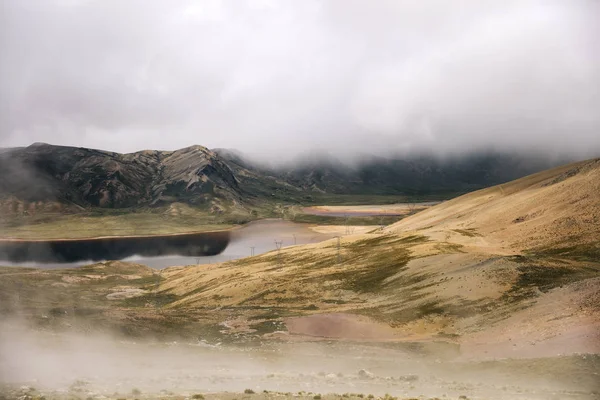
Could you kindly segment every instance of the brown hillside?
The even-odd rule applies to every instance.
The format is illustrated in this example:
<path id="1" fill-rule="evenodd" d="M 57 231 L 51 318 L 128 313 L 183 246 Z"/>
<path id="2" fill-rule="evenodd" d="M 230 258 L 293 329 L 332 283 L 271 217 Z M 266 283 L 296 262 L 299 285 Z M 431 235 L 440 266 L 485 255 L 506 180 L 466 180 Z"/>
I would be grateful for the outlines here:
<path id="1" fill-rule="evenodd" d="M 415 231 L 440 240 L 459 243 L 502 254 L 526 252 L 560 254 L 574 258 L 600 260 L 600 158 L 560 167 L 525 177 L 521 179 L 468 194 L 423 211 L 388 227 L 388 232 L 402 233 Z"/>
<path id="2" fill-rule="evenodd" d="M 225 335 L 259 334 L 264 337 L 344 339 L 378 341 L 450 341 L 460 344 L 462 357 L 529 357 L 582 352 L 600 353 L 600 260 L 597 245 L 599 241 L 600 160 L 593 160 L 562 167 L 460 197 L 421 212 L 381 231 L 345 236 L 339 242 L 335 239 L 313 245 L 288 247 L 275 252 L 222 264 L 167 269 L 162 272 L 163 280 L 159 291 L 174 298 L 167 308 L 175 312 L 197 313 L 201 310 L 211 310 L 207 323 L 220 324 Z"/>

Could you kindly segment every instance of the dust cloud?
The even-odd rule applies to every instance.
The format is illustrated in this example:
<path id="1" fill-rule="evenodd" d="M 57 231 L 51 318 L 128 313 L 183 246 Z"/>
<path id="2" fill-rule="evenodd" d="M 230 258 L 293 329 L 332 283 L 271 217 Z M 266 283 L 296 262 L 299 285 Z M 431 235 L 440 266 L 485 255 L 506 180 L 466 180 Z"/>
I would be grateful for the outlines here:
<path id="1" fill-rule="evenodd" d="M 100 333 L 65 332 L 59 333 L 33 329 L 22 319 L 3 319 L 0 329 L 0 393 L 13 394 L 36 391 L 48 398 L 80 397 L 85 398 L 147 397 L 171 395 L 191 396 L 198 393 L 244 392 L 249 389 L 257 393 L 265 391 L 328 393 L 358 393 L 382 396 L 387 393 L 400 397 L 431 396 L 453 398 L 464 396 L 471 399 L 544 399 L 553 398 L 592 399 L 594 394 L 594 369 L 600 362 L 591 356 L 577 356 L 548 359 L 528 360 L 524 363 L 514 360 L 478 362 L 461 362 L 457 357 L 460 352 L 457 346 L 439 343 L 428 344 L 408 343 L 403 344 L 333 341 L 267 341 L 253 346 L 210 344 L 200 337 L 195 341 L 176 341 L 164 342 L 128 339 Z"/>

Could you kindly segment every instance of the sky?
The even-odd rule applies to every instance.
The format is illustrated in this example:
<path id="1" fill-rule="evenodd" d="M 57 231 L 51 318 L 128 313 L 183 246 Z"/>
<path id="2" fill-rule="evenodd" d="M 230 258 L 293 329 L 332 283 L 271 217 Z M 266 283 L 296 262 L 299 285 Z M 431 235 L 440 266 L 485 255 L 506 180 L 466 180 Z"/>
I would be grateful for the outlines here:
<path id="1" fill-rule="evenodd" d="M 283 159 L 315 151 L 344 155 L 426 151 L 450 154 L 490 149 L 575 155 L 579 157 L 600 156 L 600 0 L 453 0 L 245 0 L 0 0 L 0 147 L 28 145 L 37 142 L 88 147 L 124 152 L 146 149 L 170 150 L 197 144 L 213 148 L 234 148 L 253 156 Z"/>

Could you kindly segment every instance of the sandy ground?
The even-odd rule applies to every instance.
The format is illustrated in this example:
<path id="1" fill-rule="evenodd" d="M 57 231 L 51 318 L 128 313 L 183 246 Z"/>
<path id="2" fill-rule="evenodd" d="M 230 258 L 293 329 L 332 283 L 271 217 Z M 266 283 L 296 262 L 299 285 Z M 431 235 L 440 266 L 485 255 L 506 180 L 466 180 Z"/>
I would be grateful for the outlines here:
<path id="1" fill-rule="evenodd" d="M 340 313 L 334 313 L 330 314 L 317 314 L 304 317 L 288 318 L 284 320 L 289 334 L 331 339 L 360 340 L 368 340 L 381 341 L 398 339 L 399 333 L 388 325 L 383 323 L 379 323 L 368 318 L 369 317 Z"/>
<path id="2" fill-rule="evenodd" d="M 594 399 L 599 387 L 595 379 L 600 361 L 600 357 L 584 355 L 546 359 L 510 360 L 480 363 L 456 360 L 452 348 L 437 344 L 375 345 L 371 343 L 345 342 L 273 342 L 257 347 L 238 347 L 209 345 L 200 340 L 196 342 L 149 343 L 130 341 L 117 341 L 109 337 L 89 335 L 52 335 L 20 330 L 13 325 L 13 329 L 2 329 L 3 337 L 11 336 L 11 345 L 0 341 L 0 397 L 8 399 L 123 399 L 202 399 L 282 399 L 340 399 L 379 398 L 421 399 L 526 400 L 566 399 L 583 400 Z"/>
<path id="3" fill-rule="evenodd" d="M 315 226 L 311 226 L 310 229 L 318 233 L 334 235 L 340 235 L 357 234 L 368 233 L 381 228 L 380 226 L 376 225 L 357 226 L 351 225 L 317 225 Z"/>

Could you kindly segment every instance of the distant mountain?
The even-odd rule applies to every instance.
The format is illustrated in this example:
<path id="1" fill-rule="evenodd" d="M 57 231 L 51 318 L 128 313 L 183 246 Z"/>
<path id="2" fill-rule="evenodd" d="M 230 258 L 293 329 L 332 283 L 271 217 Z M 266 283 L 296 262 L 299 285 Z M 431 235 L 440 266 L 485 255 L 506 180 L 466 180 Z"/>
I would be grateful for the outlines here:
<path id="1" fill-rule="evenodd" d="M 0 198 L 5 206 L 7 201 L 35 203 L 42 207 L 48 204 L 66 205 L 76 207 L 94 207 L 117 208 L 151 206 L 180 202 L 215 210 L 227 209 L 226 205 L 249 206 L 263 204 L 265 200 L 281 202 L 301 202 L 317 198 L 323 194 L 402 195 L 436 195 L 440 197 L 481 188 L 508 181 L 558 164 L 546 160 L 506 154 L 486 153 L 440 160 L 432 156 L 423 155 L 406 158 L 363 157 L 361 162 L 351 165 L 329 156 L 312 156 L 286 166 L 265 166 L 251 161 L 240 152 L 224 149 L 210 150 L 201 146 L 193 146 L 174 151 L 158 151 L 150 150 L 127 154 L 82 148 L 37 143 L 27 147 L 0 150 Z"/>
<path id="2" fill-rule="evenodd" d="M 342 194 L 409 195 L 443 195 L 449 193 L 462 193 L 502 183 L 572 161 L 564 158 L 552 160 L 546 158 L 494 152 L 478 153 L 441 159 L 431 155 L 424 154 L 407 157 L 377 157 L 370 155 L 362 156 L 360 161 L 350 164 L 329 155 L 321 156 L 309 155 L 285 166 L 271 167 L 251 162 L 240 153 L 232 150 L 214 149 L 232 169 L 241 168 L 252 171 L 255 175 L 272 177 L 304 191 L 319 193 Z"/>

